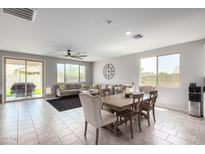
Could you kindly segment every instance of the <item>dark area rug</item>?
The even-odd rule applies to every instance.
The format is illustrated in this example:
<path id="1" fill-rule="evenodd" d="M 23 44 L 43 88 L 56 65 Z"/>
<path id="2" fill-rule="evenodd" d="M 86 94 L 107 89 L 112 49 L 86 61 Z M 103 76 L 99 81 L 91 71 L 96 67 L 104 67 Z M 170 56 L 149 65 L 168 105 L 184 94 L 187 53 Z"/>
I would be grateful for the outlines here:
<path id="1" fill-rule="evenodd" d="M 63 111 L 76 108 L 81 107 L 81 103 L 78 95 L 74 96 L 72 96 L 59 98 L 50 100 L 47 100 L 47 102 L 48 102 L 60 112 Z"/>

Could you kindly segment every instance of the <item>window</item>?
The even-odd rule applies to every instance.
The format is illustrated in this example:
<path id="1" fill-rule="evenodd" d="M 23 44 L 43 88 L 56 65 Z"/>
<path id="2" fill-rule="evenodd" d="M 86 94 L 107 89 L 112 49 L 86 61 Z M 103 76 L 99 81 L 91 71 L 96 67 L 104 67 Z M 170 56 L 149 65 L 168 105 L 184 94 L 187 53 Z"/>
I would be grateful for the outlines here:
<path id="1" fill-rule="evenodd" d="M 158 58 L 154 57 L 150 57 L 152 58 L 145 58 L 141 59 L 141 66 L 140 81 L 141 85 L 156 85 L 156 81 L 157 77 L 156 72 L 157 74 L 156 65 L 156 59 Z"/>
<path id="2" fill-rule="evenodd" d="M 180 54 L 173 54 L 171 55 L 167 55 L 154 57 L 148 58 L 142 58 L 141 61 L 140 82 L 140 85 L 150 85 L 166 87 L 171 87 L 175 88 L 180 86 Z"/>
<path id="3" fill-rule="evenodd" d="M 64 72 L 65 68 L 64 70 L 64 64 L 57 64 L 57 82 L 59 83 L 63 83 L 64 81 Z"/>
<path id="4" fill-rule="evenodd" d="M 179 87 L 180 79 L 180 72 L 179 68 L 180 62 L 180 55 L 178 54 L 173 54 L 175 55 L 170 55 L 162 56 L 158 57 L 158 84 L 159 86 L 172 87 Z"/>
<path id="5" fill-rule="evenodd" d="M 79 82 L 79 65 L 70 64 L 66 64 L 66 83 L 75 82 L 73 83 Z"/>
<path id="6" fill-rule="evenodd" d="M 72 83 L 85 82 L 86 71 L 86 67 L 82 65 L 72 64 L 57 64 L 57 82 L 60 83 Z"/>
<path id="7" fill-rule="evenodd" d="M 85 66 L 80 66 L 80 82 L 85 82 Z"/>

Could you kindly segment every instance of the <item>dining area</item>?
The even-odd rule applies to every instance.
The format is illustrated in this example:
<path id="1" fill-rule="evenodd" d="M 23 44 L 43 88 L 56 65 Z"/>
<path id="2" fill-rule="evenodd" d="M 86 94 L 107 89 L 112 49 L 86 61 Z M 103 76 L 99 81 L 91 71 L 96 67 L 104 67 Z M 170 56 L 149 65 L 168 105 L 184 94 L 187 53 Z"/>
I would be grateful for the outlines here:
<path id="1" fill-rule="evenodd" d="M 87 130 L 89 129 L 88 125 L 92 126 L 96 129 L 95 142 L 97 146 L 98 142 L 100 128 L 106 129 L 118 137 L 123 136 L 123 131 L 119 128 L 122 124 L 129 128 L 130 132 L 130 138 L 133 139 L 134 137 L 134 129 L 138 128 L 133 126 L 136 122 L 140 133 L 143 132 L 143 128 L 141 124 L 142 119 L 147 121 L 147 126 L 150 126 L 150 122 L 156 122 L 155 111 L 155 106 L 158 95 L 158 90 L 152 89 L 150 91 L 146 91 L 143 89 L 139 89 L 139 92 L 134 92 L 127 94 L 125 88 L 122 92 L 117 94 L 111 95 L 109 93 L 105 93 L 103 96 L 97 95 L 92 95 L 88 93 L 80 93 L 79 95 L 80 99 L 83 109 L 85 124 L 84 135 L 86 138 Z"/>

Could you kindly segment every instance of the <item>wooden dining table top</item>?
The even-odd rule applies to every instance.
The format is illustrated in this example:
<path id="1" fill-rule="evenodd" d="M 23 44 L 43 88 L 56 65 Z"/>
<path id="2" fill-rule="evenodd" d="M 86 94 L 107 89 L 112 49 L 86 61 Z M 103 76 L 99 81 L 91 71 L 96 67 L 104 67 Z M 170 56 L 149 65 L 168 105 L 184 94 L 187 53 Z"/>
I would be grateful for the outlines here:
<path id="1" fill-rule="evenodd" d="M 126 109 L 133 103 L 133 98 L 131 98 L 133 97 L 127 98 L 122 94 L 119 94 L 115 95 L 106 95 L 103 99 L 103 106 L 106 106 L 116 111 L 122 111 Z M 150 99 L 148 98 L 150 97 L 149 94 L 144 94 L 143 101 L 144 102 Z"/>

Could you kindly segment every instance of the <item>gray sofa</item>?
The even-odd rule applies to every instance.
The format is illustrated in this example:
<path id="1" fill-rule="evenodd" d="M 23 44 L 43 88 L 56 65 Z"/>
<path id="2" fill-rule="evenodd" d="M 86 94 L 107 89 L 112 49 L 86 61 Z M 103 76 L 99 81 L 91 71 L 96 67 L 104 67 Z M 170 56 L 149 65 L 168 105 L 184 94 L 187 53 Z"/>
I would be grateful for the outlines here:
<path id="1" fill-rule="evenodd" d="M 56 95 L 57 97 L 70 96 L 80 94 L 78 93 L 82 90 L 81 88 L 81 84 L 72 84 L 68 83 L 70 84 L 60 84 L 56 85 Z"/>

